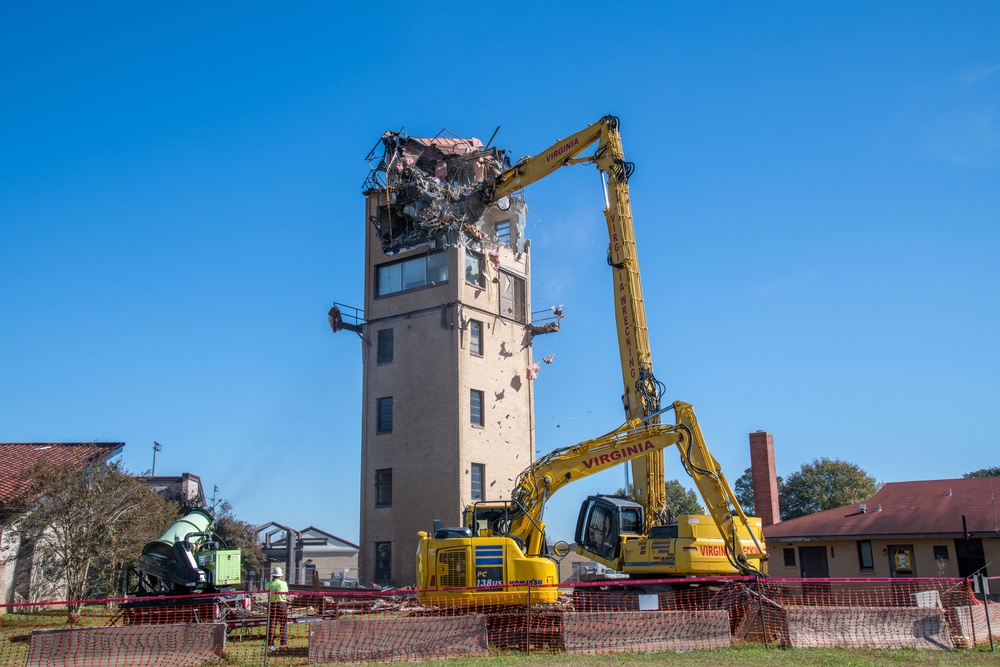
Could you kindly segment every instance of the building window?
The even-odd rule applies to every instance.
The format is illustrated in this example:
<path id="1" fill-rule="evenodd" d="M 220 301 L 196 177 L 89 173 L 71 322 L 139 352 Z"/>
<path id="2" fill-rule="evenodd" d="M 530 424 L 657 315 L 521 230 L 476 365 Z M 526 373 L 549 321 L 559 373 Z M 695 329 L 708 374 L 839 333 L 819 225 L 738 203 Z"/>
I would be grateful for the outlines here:
<path id="1" fill-rule="evenodd" d="M 383 397 L 378 399 L 377 410 L 377 433 L 388 433 L 392 432 L 393 426 L 393 397 Z"/>
<path id="2" fill-rule="evenodd" d="M 935 560 L 949 560 L 948 547 L 945 545 L 937 546 L 937 545 L 933 547 L 933 552 Z"/>
<path id="3" fill-rule="evenodd" d="M 505 245 L 509 247 L 511 243 L 511 220 L 503 220 L 496 223 L 496 229 L 497 239 L 500 244 Z"/>
<path id="4" fill-rule="evenodd" d="M 858 541 L 857 545 L 859 562 L 859 566 L 862 571 L 870 571 L 874 570 L 874 566 L 871 542 L 867 540 L 863 541 Z"/>
<path id="5" fill-rule="evenodd" d="M 485 286 L 484 259 L 482 254 L 466 249 L 465 254 L 465 278 L 466 282 L 481 288 Z"/>
<path id="6" fill-rule="evenodd" d="M 377 469 L 375 476 L 375 507 L 390 507 L 392 504 L 392 468 L 388 469 Z"/>
<path id="7" fill-rule="evenodd" d="M 446 283 L 448 278 L 447 252 L 438 252 L 377 267 L 378 296 L 384 296 L 395 293 L 415 289 L 426 286 Z"/>
<path id="8" fill-rule="evenodd" d="M 500 293 L 500 316 L 523 323 L 526 322 L 525 313 L 525 300 L 526 292 L 524 279 L 501 270 L 500 275 L 501 288 Z"/>
<path id="9" fill-rule="evenodd" d="M 474 426 L 484 426 L 484 416 L 483 412 L 484 398 L 484 391 L 474 389 L 470 391 L 470 424 Z"/>
<path id="10" fill-rule="evenodd" d="M 471 466 L 471 497 L 473 501 L 480 501 L 485 500 L 484 492 L 485 472 L 485 464 L 473 463 Z"/>
<path id="11" fill-rule="evenodd" d="M 377 364 L 387 364 L 393 362 L 393 328 L 378 330 L 377 345 Z"/>
<path id="12" fill-rule="evenodd" d="M 783 550 L 784 566 L 789 567 L 795 567 L 796 563 L 795 556 L 795 552 L 794 548 L 784 548 Z"/>
<path id="13" fill-rule="evenodd" d="M 391 569 L 391 542 L 375 542 L 375 561 L 374 582 L 382 584 L 388 583 L 392 580 Z"/>
<path id="14" fill-rule="evenodd" d="M 471 354 L 477 356 L 483 356 L 482 347 L 483 336 L 482 323 L 475 320 L 470 320 L 469 325 L 469 349 Z"/>

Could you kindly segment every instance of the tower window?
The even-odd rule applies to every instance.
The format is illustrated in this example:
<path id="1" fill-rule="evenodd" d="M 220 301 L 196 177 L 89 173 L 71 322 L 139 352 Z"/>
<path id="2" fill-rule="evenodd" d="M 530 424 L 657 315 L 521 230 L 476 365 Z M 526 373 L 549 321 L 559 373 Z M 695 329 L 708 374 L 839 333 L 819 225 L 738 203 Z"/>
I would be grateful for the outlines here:
<path id="1" fill-rule="evenodd" d="M 482 254 L 466 249 L 465 254 L 465 278 L 466 282 L 479 287 L 485 287 L 484 259 Z"/>
<path id="2" fill-rule="evenodd" d="M 485 499 L 484 493 L 485 479 L 485 464 L 473 463 L 471 466 L 471 499 L 474 501 L 481 501 Z"/>
<path id="3" fill-rule="evenodd" d="M 497 239 L 500 244 L 510 246 L 511 242 L 511 221 L 509 219 L 496 222 L 496 229 Z"/>
<path id="4" fill-rule="evenodd" d="M 524 279 L 501 270 L 500 275 L 501 288 L 500 293 L 500 316 L 522 323 L 526 322 L 525 313 L 525 306 L 526 288 Z"/>
<path id="5" fill-rule="evenodd" d="M 484 397 L 484 391 L 472 389 L 470 392 L 470 424 L 474 426 L 484 426 L 484 415 L 483 411 Z"/>
<path id="6" fill-rule="evenodd" d="M 392 468 L 387 469 L 377 469 L 375 479 L 375 507 L 390 507 L 392 504 Z"/>
<path id="7" fill-rule="evenodd" d="M 375 570 L 374 579 L 376 583 L 388 583 L 392 580 L 391 569 L 391 542 L 375 542 Z"/>
<path id="8" fill-rule="evenodd" d="M 470 354 L 477 356 L 483 356 L 482 346 L 483 336 L 482 323 L 476 320 L 470 320 L 469 325 L 469 346 Z"/>
<path id="9" fill-rule="evenodd" d="M 393 362 L 393 328 L 378 330 L 377 349 L 377 364 L 387 364 Z"/>
<path id="10" fill-rule="evenodd" d="M 377 408 L 377 433 L 388 433 L 392 432 L 393 424 L 393 397 L 383 397 L 378 399 Z"/>
<path id="11" fill-rule="evenodd" d="M 378 296 L 384 296 L 395 293 L 448 282 L 448 275 L 447 252 L 438 252 L 377 267 Z"/>

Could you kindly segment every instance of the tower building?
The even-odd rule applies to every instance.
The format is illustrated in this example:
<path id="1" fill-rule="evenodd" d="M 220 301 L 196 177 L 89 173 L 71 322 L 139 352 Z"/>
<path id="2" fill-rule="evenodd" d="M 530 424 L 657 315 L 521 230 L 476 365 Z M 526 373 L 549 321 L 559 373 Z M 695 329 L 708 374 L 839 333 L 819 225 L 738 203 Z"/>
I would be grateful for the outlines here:
<path id="1" fill-rule="evenodd" d="M 461 509 L 478 500 L 508 499 L 518 473 L 534 460 L 533 385 L 532 337 L 558 329 L 558 318 L 539 326 L 530 321 L 530 244 L 524 235 L 526 204 L 515 196 L 483 210 L 468 193 L 509 165 L 503 150 L 484 147 L 478 139 L 418 138 L 387 131 L 368 159 L 374 168 L 365 184 L 365 289 L 363 317 L 349 318 L 336 306 L 331 312 L 331 325 L 360 333 L 363 350 L 363 395 L 359 564 L 361 581 L 401 586 L 414 583 L 417 531 L 431 531 L 435 519 L 447 526 L 461 525 Z"/>

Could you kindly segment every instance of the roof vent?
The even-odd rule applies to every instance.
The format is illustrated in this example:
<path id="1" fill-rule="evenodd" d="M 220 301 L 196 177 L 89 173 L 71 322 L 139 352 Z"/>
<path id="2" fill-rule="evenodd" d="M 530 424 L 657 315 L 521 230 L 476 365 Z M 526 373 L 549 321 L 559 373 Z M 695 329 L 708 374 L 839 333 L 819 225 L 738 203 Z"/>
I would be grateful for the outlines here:
<path id="1" fill-rule="evenodd" d="M 864 503 L 860 503 L 859 508 L 861 513 L 866 513 L 867 509 L 867 505 Z"/>
<path id="2" fill-rule="evenodd" d="M 952 489 L 950 486 L 948 495 L 951 496 L 953 495 Z"/>
<path id="3" fill-rule="evenodd" d="M 881 512 L 882 510 L 881 504 L 879 503 L 876 511 Z"/>

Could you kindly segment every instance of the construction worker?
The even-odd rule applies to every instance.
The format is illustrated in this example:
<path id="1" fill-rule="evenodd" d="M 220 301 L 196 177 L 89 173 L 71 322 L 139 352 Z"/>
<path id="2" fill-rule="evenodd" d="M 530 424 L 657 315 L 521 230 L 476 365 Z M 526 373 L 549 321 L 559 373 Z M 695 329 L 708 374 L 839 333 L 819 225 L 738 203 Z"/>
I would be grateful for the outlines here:
<path id="1" fill-rule="evenodd" d="M 286 649 L 288 640 L 288 620 L 286 595 L 289 589 L 287 583 L 282 579 L 283 573 L 281 567 L 276 567 L 272 570 L 271 579 L 264 587 L 269 591 L 268 608 L 267 643 L 270 651 L 275 652 L 276 648 L 273 644 L 274 634 L 279 633 L 281 649 Z"/>

